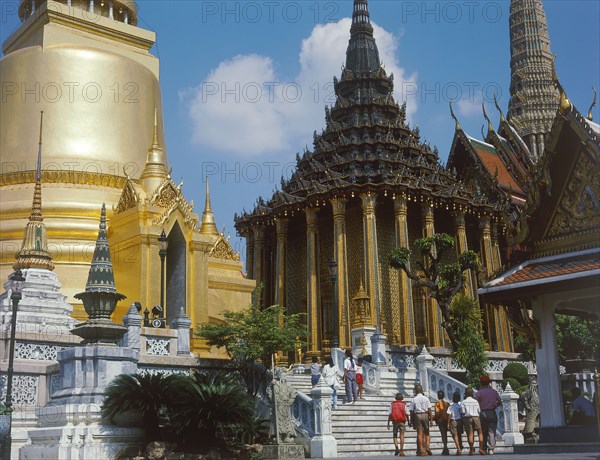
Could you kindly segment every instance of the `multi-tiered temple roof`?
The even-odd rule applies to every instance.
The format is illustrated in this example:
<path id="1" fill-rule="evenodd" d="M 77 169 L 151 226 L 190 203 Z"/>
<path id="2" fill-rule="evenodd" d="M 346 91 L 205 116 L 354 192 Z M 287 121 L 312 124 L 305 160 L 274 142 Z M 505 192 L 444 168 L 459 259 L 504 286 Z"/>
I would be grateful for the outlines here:
<path id="1" fill-rule="evenodd" d="M 315 131 L 313 149 L 296 156 L 297 166 L 289 180 L 282 179 L 282 187 L 268 200 L 259 198 L 254 209 L 236 217 L 236 227 L 240 230 L 252 221 L 259 221 L 278 215 L 285 215 L 332 196 L 350 194 L 366 190 L 405 194 L 419 200 L 426 198 L 437 206 L 497 208 L 498 204 L 490 202 L 485 194 L 467 187 L 458 179 L 454 170 L 444 167 L 439 161 L 437 150 L 421 139 L 418 126 L 412 129 L 406 119 L 406 104 L 399 105 L 393 97 L 394 77 L 387 74 L 380 60 L 366 0 L 355 0 L 350 39 L 340 80 L 334 77 L 335 105 L 325 108 L 326 127 L 320 134 Z"/>

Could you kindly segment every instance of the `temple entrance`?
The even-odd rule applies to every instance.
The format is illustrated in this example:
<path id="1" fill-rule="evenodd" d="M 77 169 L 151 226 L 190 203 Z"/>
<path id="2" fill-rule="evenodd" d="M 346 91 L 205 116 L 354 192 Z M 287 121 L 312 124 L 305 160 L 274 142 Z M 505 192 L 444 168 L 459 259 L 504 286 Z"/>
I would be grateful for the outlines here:
<path id="1" fill-rule="evenodd" d="M 172 320 L 177 316 L 181 307 L 186 308 L 186 242 L 179 225 L 176 221 L 168 237 L 168 245 L 166 261 L 166 317 L 167 325 L 170 325 Z"/>

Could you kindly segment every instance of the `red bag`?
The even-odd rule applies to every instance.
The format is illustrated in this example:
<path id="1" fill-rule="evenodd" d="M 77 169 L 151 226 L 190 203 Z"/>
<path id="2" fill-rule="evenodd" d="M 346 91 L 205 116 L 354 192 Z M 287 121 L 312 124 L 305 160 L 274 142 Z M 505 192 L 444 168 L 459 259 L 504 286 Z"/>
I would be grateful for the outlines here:
<path id="1" fill-rule="evenodd" d="M 406 422 L 407 418 L 406 413 L 406 404 L 402 401 L 394 401 L 391 406 L 392 409 L 390 417 L 391 421 L 396 423 L 401 422 Z"/>

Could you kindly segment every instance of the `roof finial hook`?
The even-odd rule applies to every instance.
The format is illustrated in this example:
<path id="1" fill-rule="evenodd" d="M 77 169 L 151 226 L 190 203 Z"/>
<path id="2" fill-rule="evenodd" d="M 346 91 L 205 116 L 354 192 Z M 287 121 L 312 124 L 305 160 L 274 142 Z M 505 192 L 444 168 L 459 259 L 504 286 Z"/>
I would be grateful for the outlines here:
<path id="1" fill-rule="evenodd" d="M 595 106 L 596 106 L 597 102 L 597 92 L 593 85 L 592 87 L 594 94 L 594 96 L 593 101 L 589 109 L 587 117 L 589 121 L 593 121 L 593 113 L 592 111 Z"/>
<path id="2" fill-rule="evenodd" d="M 453 118 L 456 124 L 456 130 L 461 130 L 461 127 L 457 117 L 456 116 L 453 109 L 453 100 L 450 100 L 449 104 L 450 108 L 451 117 Z"/>
<path id="3" fill-rule="evenodd" d="M 499 105 L 496 92 L 494 92 L 494 100 L 495 106 L 498 111 L 500 114 L 501 121 L 505 121 L 505 117 Z"/>
<path id="4" fill-rule="evenodd" d="M 484 117 L 488 123 L 488 134 L 494 131 L 492 123 L 487 114 L 485 107 L 485 101 L 482 101 L 482 105 L 483 113 Z"/>

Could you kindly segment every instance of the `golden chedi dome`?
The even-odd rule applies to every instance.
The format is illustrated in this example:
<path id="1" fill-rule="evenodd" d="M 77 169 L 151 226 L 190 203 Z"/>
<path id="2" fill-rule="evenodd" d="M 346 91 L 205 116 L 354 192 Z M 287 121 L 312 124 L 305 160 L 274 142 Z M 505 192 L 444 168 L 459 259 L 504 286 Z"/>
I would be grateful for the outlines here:
<path id="1" fill-rule="evenodd" d="M 80 269 L 90 263 L 97 231 L 100 204 L 106 201 L 109 217 L 118 201 L 127 177 L 139 179 L 147 159 L 148 150 L 153 141 L 156 107 L 158 137 L 163 140 L 161 93 L 158 77 L 159 61 L 149 52 L 155 41 L 155 33 L 137 27 L 137 8 L 134 0 L 61 1 L 21 0 L 19 11 L 23 23 L 3 44 L 3 56 L 0 66 L 0 79 L 3 83 L 3 96 L 0 106 L 0 167 L 0 278 L 6 280 L 23 239 L 23 231 L 31 210 L 31 202 L 36 181 L 36 162 L 38 147 L 37 129 L 40 111 L 44 111 L 44 146 L 41 180 L 44 198 L 44 213 L 49 245 L 64 292 L 71 303 L 79 304 L 73 297 L 86 284 L 86 270 Z M 166 167 L 166 153 L 162 158 Z"/>

